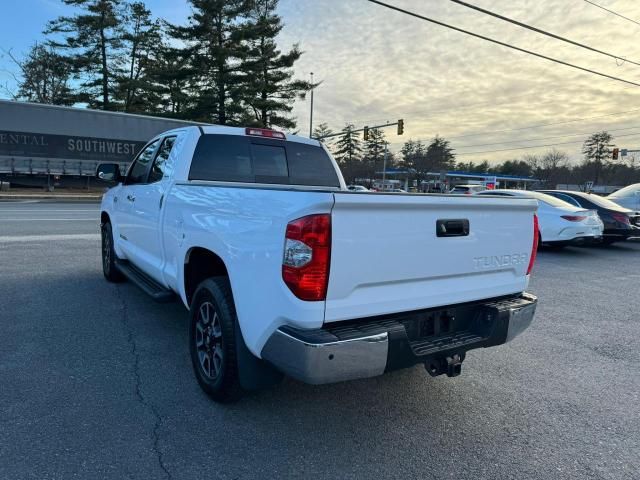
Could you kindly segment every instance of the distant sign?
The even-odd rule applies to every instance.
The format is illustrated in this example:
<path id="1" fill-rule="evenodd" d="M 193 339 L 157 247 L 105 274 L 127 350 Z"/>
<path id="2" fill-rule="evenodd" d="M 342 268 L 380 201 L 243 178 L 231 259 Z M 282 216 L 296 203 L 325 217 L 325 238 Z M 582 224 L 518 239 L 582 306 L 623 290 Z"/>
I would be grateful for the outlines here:
<path id="1" fill-rule="evenodd" d="M 592 190 L 594 185 L 594 183 L 593 181 L 589 181 L 585 183 L 586 190 Z"/>
<path id="2" fill-rule="evenodd" d="M 44 134 L 28 132 L 0 131 L 0 156 L 38 158 L 69 159 L 104 161 L 110 162 L 127 161 L 132 160 L 134 156 L 145 144 L 144 142 L 115 139 Z"/>
<path id="3" fill-rule="evenodd" d="M 496 188 L 497 184 L 497 177 L 495 176 L 488 176 L 490 177 L 485 177 L 484 184 L 485 188 L 488 190 L 492 190 Z"/>

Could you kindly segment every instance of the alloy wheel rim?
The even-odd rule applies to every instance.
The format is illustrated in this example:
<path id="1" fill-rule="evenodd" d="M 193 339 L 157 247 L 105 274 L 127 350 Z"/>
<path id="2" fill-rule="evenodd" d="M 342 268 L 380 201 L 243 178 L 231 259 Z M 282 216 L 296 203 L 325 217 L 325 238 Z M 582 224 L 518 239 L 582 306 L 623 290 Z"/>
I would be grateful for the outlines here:
<path id="1" fill-rule="evenodd" d="M 209 379 L 214 380 L 218 378 L 221 374 L 224 355 L 222 347 L 222 333 L 220 320 L 217 312 L 214 306 L 211 302 L 203 302 L 198 309 L 196 320 L 195 337 L 195 341 L 199 363 L 203 374 Z"/>

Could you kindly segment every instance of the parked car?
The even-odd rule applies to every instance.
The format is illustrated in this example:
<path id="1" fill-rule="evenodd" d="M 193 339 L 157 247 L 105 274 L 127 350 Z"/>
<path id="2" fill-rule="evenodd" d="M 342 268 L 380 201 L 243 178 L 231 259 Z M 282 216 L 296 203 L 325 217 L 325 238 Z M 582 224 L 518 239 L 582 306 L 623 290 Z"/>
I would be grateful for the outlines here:
<path id="1" fill-rule="evenodd" d="M 475 195 L 483 196 L 490 195 L 524 197 L 537 199 L 539 206 L 537 213 L 539 221 L 540 240 L 541 244 L 557 247 L 572 245 L 588 244 L 601 241 L 604 227 L 595 210 L 588 210 L 563 201 L 550 195 L 533 191 L 497 189 L 480 192 Z"/>
<path id="2" fill-rule="evenodd" d="M 545 194 L 553 196 L 564 201 L 569 202 L 578 207 L 592 209 L 596 210 L 604 225 L 603 240 L 604 244 L 611 244 L 618 241 L 623 241 L 632 237 L 640 237 L 640 215 L 615 203 L 607 198 L 602 197 L 595 194 L 580 192 L 561 190 L 540 190 Z"/>
<path id="3" fill-rule="evenodd" d="M 486 188 L 482 185 L 469 184 L 471 185 L 457 185 L 452 188 L 449 192 L 451 194 L 472 195 L 472 194 L 486 190 Z"/>
<path id="4" fill-rule="evenodd" d="M 640 183 L 636 183 L 623 188 L 611 194 L 606 198 L 623 207 L 636 212 L 640 212 Z"/>
<path id="5" fill-rule="evenodd" d="M 394 193 L 407 193 L 407 191 L 403 189 L 399 188 L 396 188 L 389 190 L 389 192 Z"/>
<path id="6" fill-rule="evenodd" d="M 537 238 L 536 201 L 520 197 L 507 200 L 410 195 L 354 195 L 348 191 L 337 164 L 319 141 L 259 128 L 206 126 L 177 129 L 156 136 L 142 149 L 122 179 L 117 164 L 101 164 L 96 171 L 99 178 L 120 182 L 104 194 L 101 207 L 102 258 L 103 274 L 109 282 L 128 279 L 160 302 L 178 297 L 190 311 L 189 348 L 195 376 L 201 387 L 215 400 L 224 402 L 238 399 L 244 391 L 274 384 L 285 374 L 307 383 L 320 384 L 375 376 L 393 370 L 423 363 L 430 375 L 458 376 L 467 351 L 506 343 L 528 328 L 534 315 L 537 299 L 525 292 L 535 259 Z"/>
<path id="7" fill-rule="evenodd" d="M 357 192 L 369 192 L 370 190 L 363 186 L 359 185 L 350 185 L 346 188 L 350 191 Z"/>

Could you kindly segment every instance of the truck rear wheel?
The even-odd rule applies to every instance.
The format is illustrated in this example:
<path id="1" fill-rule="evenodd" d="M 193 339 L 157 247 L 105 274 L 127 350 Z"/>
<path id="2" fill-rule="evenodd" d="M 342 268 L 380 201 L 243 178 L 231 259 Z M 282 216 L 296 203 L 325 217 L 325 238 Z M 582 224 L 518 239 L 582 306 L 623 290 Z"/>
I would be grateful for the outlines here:
<path id="1" fill-rule="evenodd" d="M 192 363 L 197 381 L 203 390 L 214 400 L 221 403 L 228 403 L 238 400 L 243 394 L 239 379 L 235 332 L 235 327 L 237 320 L 231 289 L 228 279 L 224 277 L 213 277 L 202 282 L 198 287 L 191 302 L 190 313 L 189 344 Z"/>
<path id="2" fill-rule="evenodd" d="M 117 258 L 114 249 L 112 228 L 110 222 L 104 222 L 101 227 L 102 249 L 102 258 L 103 274 L 108 281 L 116 283 L 124 281 L 126 279 L 116 267 L 115 262 Z"/>

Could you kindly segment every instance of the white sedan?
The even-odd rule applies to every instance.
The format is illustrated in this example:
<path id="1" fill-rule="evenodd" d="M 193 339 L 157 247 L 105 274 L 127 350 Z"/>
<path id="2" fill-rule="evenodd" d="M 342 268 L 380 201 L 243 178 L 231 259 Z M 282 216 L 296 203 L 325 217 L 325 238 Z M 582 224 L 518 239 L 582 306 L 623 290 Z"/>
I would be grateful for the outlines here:
<path id="1" fill-rule="evenodd" d="M 498 190 L 487 190 L 474 195 L 488 196 L 486 195 L 527 197 L 537 199 L 539 205 L 537 213 L 538 217 L 540 234 L 540 243 L 560 247 L 572 244 L 598 243 L 602 238 L 604 226 L 596 211 L 580 208 L 549 195 L 543 193 L 521 190 L 510 190 L 500 189 Z"/>

